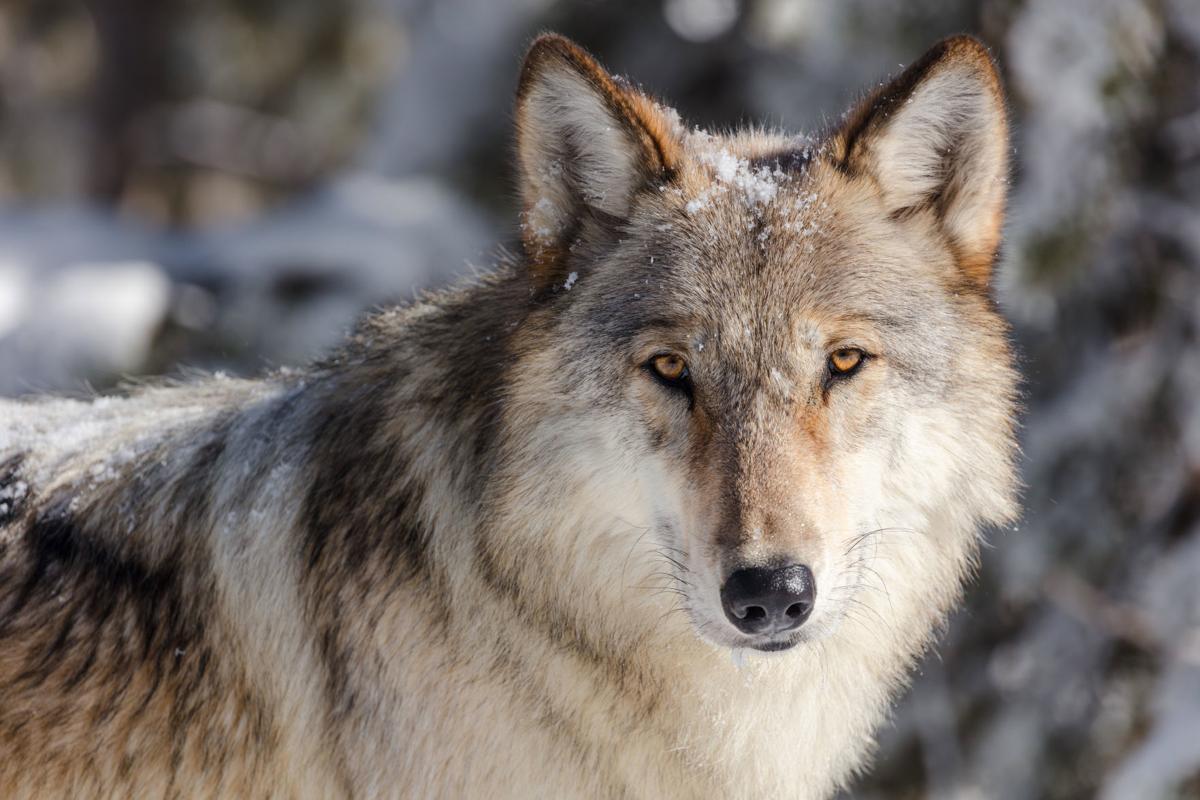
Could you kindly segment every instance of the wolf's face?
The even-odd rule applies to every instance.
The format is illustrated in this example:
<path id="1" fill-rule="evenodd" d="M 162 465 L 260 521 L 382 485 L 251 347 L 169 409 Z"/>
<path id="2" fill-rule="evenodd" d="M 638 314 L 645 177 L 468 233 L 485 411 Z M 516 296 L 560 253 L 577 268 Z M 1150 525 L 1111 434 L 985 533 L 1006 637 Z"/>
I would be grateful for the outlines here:
<path id="1" fill-rule="evenodd" d="M 906 567 L 899 597 L 944 608 L 971 549 L 965 542 L 935 542 L 936 532 L 1004 519 L 1012 512 L 1012 376 L 1001 323 L 987 299 L 990 268 L 998 245 L 1007 168 L 1004 109 L 992 63 L 978 44 L 966 38 L 945 42 L 854 111 L 840 129 L 813 141 L 756 133 L 722 137 L 684 130 L 674 115 L 613 80 L 577 48 L 558 38 L 544 38 L 528 57 L 517 109 L 525 196 L 525 243 L 544 310 L 537 317 L 534 352 L 520 368 L 557 390 L 562 403 L 544 424 L 575 445 L 560 468 L 582 474 L 613 516 L 630 522 L 631 536 L 652 540 L 668 581 L 701 636 L 719 645 L 778 651 L 831 632 L 858 605 L 861 588 L 898 591 L 884 580 L 880 542 L 924 537 L 916 559 L 936 562 Z"/>

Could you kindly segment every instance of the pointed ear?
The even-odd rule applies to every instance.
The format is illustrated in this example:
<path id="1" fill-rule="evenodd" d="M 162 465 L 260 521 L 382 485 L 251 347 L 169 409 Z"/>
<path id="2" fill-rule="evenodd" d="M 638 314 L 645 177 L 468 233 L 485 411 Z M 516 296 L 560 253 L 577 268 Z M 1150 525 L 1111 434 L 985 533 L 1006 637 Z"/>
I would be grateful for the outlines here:
<path id="1" fill-rule="evenodd" d="M 973 37 L 957 36 L 938 43 L 894 80 L 880 88 L 852 111 L 832 140 L 834 156 L 846 172 L 869 176 L 876 182 L 890 214 L 897 215 L 928 209 L 935 215 L 965 275 L 981 287 L 988 284 L 1000 239 L 1008 181 L 1008 133 L 1006 108 L 998 72 L 985 46 Z"/>
<path id="2" fill-rule="evenodd" d="M 627 219 L 634 195 L 645 187 L 670 179 L 677 166 L 679 150 L 678 120 L 638 91 L 618 82 L 581 48 L 561 36 L 546 34 L 534 41 L 525 58 L 517 95 L 516 114 L 519 179 L 523 207 L 522 236 L 533 269 L 552 274 L 585 218 L 593 211 L 610 218 Z"/>

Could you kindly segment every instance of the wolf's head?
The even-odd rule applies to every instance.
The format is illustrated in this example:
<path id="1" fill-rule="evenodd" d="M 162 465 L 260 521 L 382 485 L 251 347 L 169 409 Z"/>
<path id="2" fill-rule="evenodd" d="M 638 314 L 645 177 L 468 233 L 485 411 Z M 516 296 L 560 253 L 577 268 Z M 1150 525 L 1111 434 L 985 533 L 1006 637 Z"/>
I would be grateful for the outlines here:
<path id="1" fill-rule="evenodd" d="M 946 40 L 850 111 L 836 128 L 814 139 L 755 131 L 718 135 L 685 128 L 676 114 L 608 73 L 578 47 L 555 35 L 536 40 L 524 63 L 516 111 L 526 259 L 535 311 L 518 336 L 504 433 L 515 456 L 509 501 L 562 522 L 555 506 L 586 508 L 576 531 L 545 531 L 561 538 L 546 562 L 583 604 L 621 600 L 646 590 L 647 563 L 662 564 L 659 587 L 674 593 L 701 637 L 721 646 L 779 650 L 828 634 L 857 611 L 891 606 L 894 626 L 915 618 L 923 628 L 949 605 L 972 558 L 977 526 L 1014 514 L 1014 378 L 1003 324 L 989 299 L 989 281 L 1000 238 L 1008 174 L 1006 113 L 996 69 L 982 45 L 966 36 Z"/>

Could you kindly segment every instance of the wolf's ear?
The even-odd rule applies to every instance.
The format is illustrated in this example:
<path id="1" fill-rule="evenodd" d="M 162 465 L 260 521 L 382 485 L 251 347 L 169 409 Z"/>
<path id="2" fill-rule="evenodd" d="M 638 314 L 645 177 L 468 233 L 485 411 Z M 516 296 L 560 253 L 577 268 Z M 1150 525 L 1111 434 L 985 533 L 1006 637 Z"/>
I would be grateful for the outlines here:
<path id="1" fill-rule="evenodd" d="M 846 171 L 871 177 L 877 184 L 890 214 L 897 215 L 928 209 L 934 213 L 967 277 L 984 288 L 988 283 L 1000 239 L 1008 179 L 1008 135 L 1006 110 L 999 74 L 985 46 L 970 36 L 956 36 L 938 43 L 894 80 L 875 91 L 850 113 L 832 140 L 834 156 Z"/>
<path id="2" fill-rule="evenodd" d="M 546 34 L 534 41 L 525 58 L 517 94 L 516 117 L 520 188 L 523 207 L 522 234 L 527 254 L 536 270 L 552 273 L 584 218 L 592 211 L 620 220 L 628 217 L 634 195 L 645 187 L 670 179 L 677 166 L 679 147 L 676 120 L 643 94 L 618 82 L 581 48 L 561 36 Z"/>

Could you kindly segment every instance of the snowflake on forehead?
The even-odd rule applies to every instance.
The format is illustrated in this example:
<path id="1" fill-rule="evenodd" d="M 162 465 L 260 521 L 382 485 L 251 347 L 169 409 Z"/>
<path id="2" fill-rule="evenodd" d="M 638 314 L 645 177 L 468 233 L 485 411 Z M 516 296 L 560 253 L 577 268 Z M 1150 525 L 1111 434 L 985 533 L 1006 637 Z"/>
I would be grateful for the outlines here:
<path id="1" fill-rule="evenodd" d="M 776 199 L 781 184 L 790 181 L 791 177 L 778 163 L 771 166 L 753 166 L 749 159 L 738 156 L 708 133 L 698 128 L 691 135 L 699 153 L 698 160 L 711 170 L 715 182 L 688 202 L 685 208 L 689 215 L 695 215 L 708 207 L 713 199 L 732 191 L 754 210 L 759 210 Z"/>

